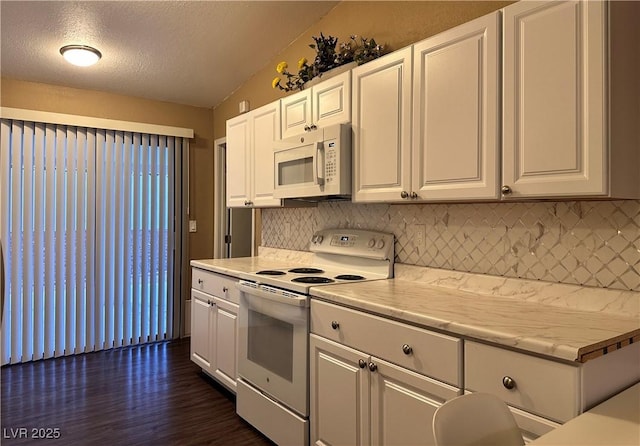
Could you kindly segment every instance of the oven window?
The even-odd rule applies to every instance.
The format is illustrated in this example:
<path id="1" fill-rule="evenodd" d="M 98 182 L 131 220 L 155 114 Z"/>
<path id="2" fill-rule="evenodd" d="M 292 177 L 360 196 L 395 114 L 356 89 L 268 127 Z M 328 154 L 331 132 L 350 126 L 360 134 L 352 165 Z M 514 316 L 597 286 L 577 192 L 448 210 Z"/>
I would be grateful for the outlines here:
<path id="1" fill-rule="evenodd" d="M 278 163 L 278 183 L 280 186 L 293 185 L 313 182 L 313 156 L 304 158 Z"/>
<path id="2" fill-rule="evenodd" d="M 248 314 L 248 359 L 254 363 L 266 369 L 291 382 L 293 374 L 293 353 L 294 331 L 293 325 L 280 320 L 249 309 Z"/>

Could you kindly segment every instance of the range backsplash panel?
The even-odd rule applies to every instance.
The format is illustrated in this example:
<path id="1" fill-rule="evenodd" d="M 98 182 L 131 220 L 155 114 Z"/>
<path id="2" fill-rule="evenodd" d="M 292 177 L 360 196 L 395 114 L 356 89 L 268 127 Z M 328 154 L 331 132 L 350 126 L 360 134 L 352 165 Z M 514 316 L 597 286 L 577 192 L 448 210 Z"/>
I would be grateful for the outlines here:
<path id="1" fill-rule="evenodd" d="M 262 213 L 262 246 L 307 251 L 313 231 L 330 227 L 368 229 L 394 233 L 396 238 L 396 262 L 454 270 L 503 276 L 626 290 L 640 291 L 640 201 L 595 201 L 461 204 L 354 204 L 350 202 L 322 202 L 315 208 L 264 209 Z M 425 234 L 421 243 L 420 233 Z"/>

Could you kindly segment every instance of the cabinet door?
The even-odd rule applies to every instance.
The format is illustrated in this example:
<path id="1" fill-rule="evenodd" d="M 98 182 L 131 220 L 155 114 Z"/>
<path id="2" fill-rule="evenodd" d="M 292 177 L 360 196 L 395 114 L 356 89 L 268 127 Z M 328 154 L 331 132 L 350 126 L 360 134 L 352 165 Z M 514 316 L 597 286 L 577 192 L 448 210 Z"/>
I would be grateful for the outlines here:
<path id="1" fill-rule="evenodd" d="M 312 99 L 311 90 L 309 89 L 291 95 L 281 99 L 282 117 L 281 134 L 282 138 L 285 138 L 305 133 L 305 127 L 311 125 L 313 121 L 312 116 L 312 110 L 311 103 Z"/>
<path id="2" fill-rule="evenodd" d="M 605 15 L 606 2 L 594 1 L 576 1 L 552 2 L 519 2 L 504 8 L 503 183 L 513 191 L 504 198 L 600 195 L 607 193 L 605 112 Z"/>
<path id="3" fill-rule="evenodd" d="M 209 303 L 211 298 L 205 294 L 196 290 L 191 290 L 191 335 L 190 339 L 191 355 L 191 360 L 204 369 L 209 370 L 211 366 L 210 325 L 210 319 L 211 307 Z"/>
<path id="4" fill-rule="evenodd" d="M 498 198 L 499 146 L 499 40 L 500 13 L 495 12 L 452 29 L 414 45 L 414 80 L 412 176 L 412 191 L 418 192 L 418 198 L 427 200 L 476 199 Z"/>
<path id="5" fill-rule="evenodd" d="M 227 121 L 226 126 L 226 189 L 227 207 L 245 207 L 251 199 L 250 181 L 251 177 L 251 134 L 249 114 L 238 116 Z"/>
<path id="6" fill-rule="evenodd" d="M 311 334 L 310 339 L 310 403 L 311 445 L 369 445 L 369 398 L 370 376 L 368 369 L 359 367 L 359 360 L 368 363 L 368 355 L 333 342 Z"/>
<path id="7" fill-rule="evenodd" d="M 236 389 L 237 369 L 237 357 L 236 353 L 237 337 L 237 320 L 238 306 L 218 298 L 214 298 L 215 304 L 215 332 L 212 338 L 215 348 L 215 359 L 213 363 L 213 373 L 218 379 L 232 389 Z"/>
<path id="8" fill-rule="evenodd" d="M 351 121 L 351 72 L 350 70 L 341 74 L 324 81 L 316 85 L 312 89 L 312 123 L 319 128 Z"/>
<path id="9" fill-rule="evenodd" d="M 372 356 L 371 363 L 375 366 L 371 373 L 371 445 L 434 445 L 432 426 L 432 421 L 435 411 L 446 401 L 462 394 L 461 390 L 392 364 Z"/>
<path id="10" fill-rule="evenodd" d="M 411 47 L 389 54 L 352 70 L 353 88 L 352 124 L 353 130 L 354 182 L 353 201 L 359 202 L 382 201 L 401 201 L 410 191 L 411 115 L 412 94 Z"/>
<path id="11" fill-rule="evenodd" d="M 259 207 L 280 206 L 281 200 L 273 197 L 274 189 L 274 159 L 273 150 L 274 141 L 280 139 L 280 103 L 278 101 L 259 108 L 251 112 L 252 124 L 252 133 L 253 151 L 252 163 L 253 195 L 251 200 L 254 207 Z"/>

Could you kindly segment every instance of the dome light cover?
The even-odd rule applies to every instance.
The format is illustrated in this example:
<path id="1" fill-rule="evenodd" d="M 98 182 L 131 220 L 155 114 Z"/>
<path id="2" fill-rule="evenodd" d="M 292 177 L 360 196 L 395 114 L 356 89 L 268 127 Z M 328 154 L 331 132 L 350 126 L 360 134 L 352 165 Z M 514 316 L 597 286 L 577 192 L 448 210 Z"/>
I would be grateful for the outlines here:
<path id="1" fill-rule="evenodd" d="M 86 67 L 95 64 L 103 56 L 97 49 L 83 45 L 67 45 L 60 48 L 60 52 L 68 62 L 74 65 Z"/>

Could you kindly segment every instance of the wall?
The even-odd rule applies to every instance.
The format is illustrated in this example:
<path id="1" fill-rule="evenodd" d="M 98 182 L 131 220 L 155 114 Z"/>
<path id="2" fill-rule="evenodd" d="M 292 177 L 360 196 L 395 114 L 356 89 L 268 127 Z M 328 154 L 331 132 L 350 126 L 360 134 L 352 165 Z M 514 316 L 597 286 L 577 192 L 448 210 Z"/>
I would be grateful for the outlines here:
<path id="1" fill-rule="evenodd" d="M 388 205 L 384 204 L 365 205 L 342 202 L 321 203 L 317 208 L 269 209 L 262 211 L 262 246 L 308 251 L 308 241 L 315 230 L 332 227 L 345 228 L 364 228 L 394 233 L 396 237 L 396 262 L 503 276 L 640 291 L 640 201 L 569 201 L 563 202 Z M 319 32 L 336 36 L 343 42 L 351 33 L 373 38 L 395 50 L 502 7 L 511 2 L 342 2 L 286 49 L 274 60 L 214 110 L 214 133 L 217 137 L 225 134 L 225 120 L 236 115 L 239 101 L 247 99 L 253 109 L 282 97 L 286 94 L 270 88 L 270 84 L 275 74 L 275 65 L 283 59 L 293 67 L 301 56 L 312 59 L 314 52 L 306 47 Z M 418 246 L 414 236 L 416 225 L 424 225 L 426 236 L 425 244 Z"/>
<path id="2" fill-rule="evenodd" d="M 223 138 L 226 133 L 226 120 L 238 115 L 238 106 L 241 101 L 248 100 L 252 110 L 290 94 L 271 87 L 271 82 L 276 75 L 275 66 L 282 61 L 286 61 L 290 67 L 295 67 L 299 59 L 303 57 L 313 61 L 315 53 L 308 45 L 313 42 L 312 36 L 327 35 L 337 36 L 340 42 L 346 42 L 352 34 L 375 39 L 378 44 L 382 44 L 390 51 L 402 48 L 450 28 L 504 7 L 515 1 L 342 1 L 324 17 L 295 40 L 267 65 L 214 109 L 214 138 Z M 261 213 L 256 212 L 256 243 L 261 244 L 260 233 Z"/>
<path id="3" fill-rule="evenodd" d="M 69 114 L 188 128 L 194 129 L 195 137 L 190 144 L 190 219 L 197 219 L 199 228 L 198 233 L 189 233 L 189 259 L 213 258 L 213 252 L 213 158 L 213 147 L 212 110 L 208 109 L 124 96 L 104 92 L 94 91 L 2 78 L 0 93 L 0 104 L 4 107 L 19 108 Z"/>
<path id="4" fill-rule="evenodd" d="M 87 90 L 2 78 L 0 93 L 0 106 L 95 117 L 178 127 L 190 128 L 194 130 L 195 138 L 190 141 L 190 173 L 189 180 L 190 202 L 190 219 L 196 219 L 198 223 L 198 232 L 189 234 L 189 259 L 213 258 L 213 145 L 212 110 L 208 109 Z M 187 289 L 183 290 L 181 310 L 184 318 L 184 302 L 189 297 Z M 184 319 L 180 332 L 184 333 L 185 324 Z M 190 285 L 190 276 L 184 283 Z"/>
<path id="5" fill-rule="evenodd" d="M 350 202 L 325 202 L 314 208 L 269 209 L 263 211 L 262 246 L 308 251 L 309 241 L 314 231 L 326 228 L 360 228 L 395 233 L 396 262 L 469 272 L 634 291 L 640 291 L 640 200 L 622 201 L 598 201 L 454 204 L 354 204 Z M 424 244 L 419 247 L 414 236 L 416 224 L 424 225 L 426 235 Z"/>
<path id="6" fill-rule="evenodd" d="M 238 103 L 249 99 L 251 110 L 281 98 L 287 94 L 271 87 L 272 80 L 277 74 L 274 67 L 281 61 L 287 61 L 290 67 L 296 67 L 298 60 L 303 57 L 313 61 L 315 52 L 307 46 L 313 42 L 312 36 L 327 35 L 337 36 L 340 42 L 346 42 L 352 34 L 369 38 L 375 38 L 376 42 L 384 45 L 391 50 L 396 50 L 455 26 L 499 9 L 514 1 L 409 1 L 405 2 L 373 1 L 343 1 L 280 53 L 272 62 L 257 73 L 239 89 L 234 92 L 221 104 L 214 108 L 214 138 L 224 137 L 226 120 L 238 114 Z M 277 26 L 275 20 L 271 26 Z"/>

